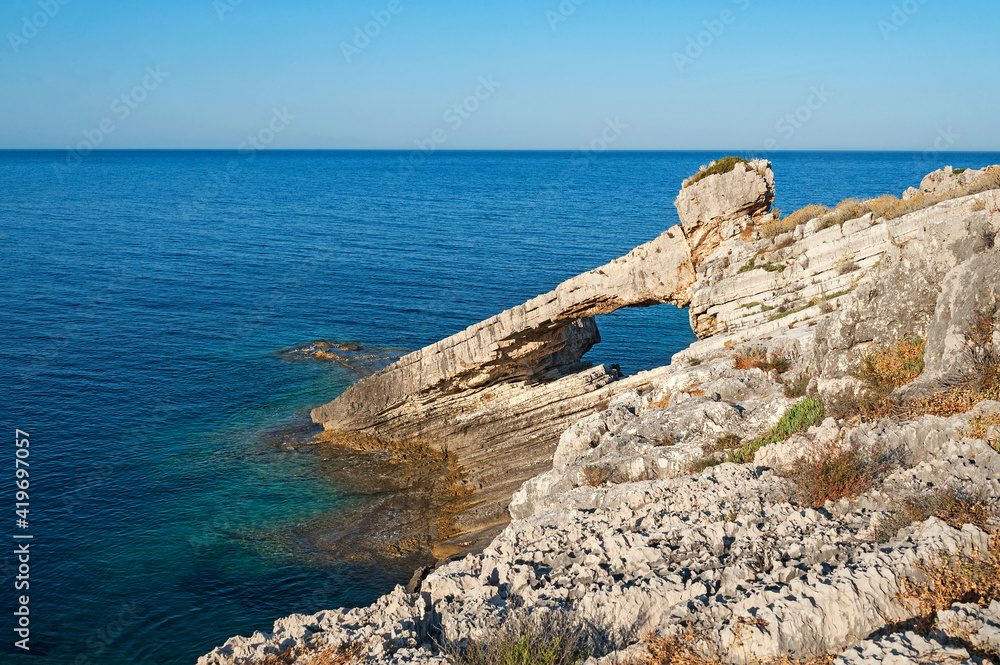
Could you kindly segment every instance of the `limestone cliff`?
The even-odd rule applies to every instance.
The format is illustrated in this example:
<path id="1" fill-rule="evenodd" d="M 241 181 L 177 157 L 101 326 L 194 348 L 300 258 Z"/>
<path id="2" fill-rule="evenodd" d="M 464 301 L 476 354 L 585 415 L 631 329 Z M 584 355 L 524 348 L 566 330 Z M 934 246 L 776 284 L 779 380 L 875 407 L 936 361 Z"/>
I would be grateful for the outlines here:
<path id="1" fill-rule="evenodd" d="M 335 400 L 312 411 L 312 417 L 334 436 L 373 438 L 387 445 L 404 443 L 424 445 L 453 455 L 470 495 L 470 506 L 459 517 L 460 532 L 506 521 L 509 497 L 520 484 L 548 468 L 560 434 L 573 422 L 605 407 L 614 393 L 649 386 L 648 372 L 622 380 L 615 367 L 589 367 L 581 358 L 600 338 L 593 317 L 620 309 L 668 303 L 682 307 L 690 305 L 697 267 L 705 253 L 764 215 L 773 201 L 774 177 L 768 161 L 748 163 L 739 163 L 728 173 L 713 175 L 689 187 L 678 204 L 684 223 L 606 265 L 567 280 L 552 291 L 470 327 L 464 331 L 404 357 L 387 368 L 354 384 Z"/>

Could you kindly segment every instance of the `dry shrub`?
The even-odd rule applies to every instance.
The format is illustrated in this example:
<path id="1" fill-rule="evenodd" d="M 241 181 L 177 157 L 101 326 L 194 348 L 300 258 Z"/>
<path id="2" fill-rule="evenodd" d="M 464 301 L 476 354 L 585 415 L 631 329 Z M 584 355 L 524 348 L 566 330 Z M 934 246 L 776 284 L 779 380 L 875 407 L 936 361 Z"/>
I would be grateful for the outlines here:
<path id="1" fill-rule="evenodd" d="M 785 357 L 778 355 L 774 355 L 768 356 L 765 350 L 760 348 L 747 348 L 735 356 L 734 369 L 741 370 L 760 369 L 766 372 L 774 370 L 781 374 L 791 369 L 792 365 Z"/>
<path id="2" fill-rule="evenodd" d="M 723 665 L 730 662 L 730 659 L 723 659 L 715 655 L 707 655 L 704 647 L 706 640 L 698 635 L 690 633 L 679 637 L 665 638 L 653 635 L 646 639 L 647 653 L 644 660 L 635 661 L 634 665 Z M 741 660 L 759 665 L 832 665 L 836 656 L 827 654 L 807 659 L 794 659 L 788 656 L 773 658 L 753 658 L 749 660 L 744 658 L 745 654 L 739 654 Z M 758 622 L 751 620 L 746 623 L 757 625 Z"/>
<path id="3" fill-rule="evenodd" d="M 775 213 L 774 218 L 770 221 L 766 222 L 761 225 L 759 230 L 762 237 L 772 240 L 778 236 L 795 230 L 797 223 L 790 217 L 781 219 L 779 214 Z"/>
<path id="4" fill-rule="evenodd" d="M 363 650 L 360 644 L 354 644 L 342 646 L 336 649 L 328 650 L 316 656 L 310 663 L 310 665 L 347 665 L 354 662 L 362 655 Z"/>
<path id="5" fill-rule="evenodd" d="M 865 385 L 859 393 L 846 393 L 828 398 L 826 402 L 827 411 L 833 418 L 846 419 L 877 420 L 881 418 L 903 415 L 902 403 L 892 393 L 898 388 L 911 382 L 923 372 L 925 342 L 918 338 L 900 341 L 890 346 L 878 349 L 861 358 L 861 366 L 851 374 Z"/>
<path id="6" fill-rule="evenodd" d="M 850 198 L 842 201 L 836 206 L 832 212 L 824 217 L 821 226 L 822 230 L 836 225 L 841 225 L 850 220 L 860 218 L 870 211 L 861 200 Z"/>
<path id="7" fill-rule="evenodd" d="M 1000 532 L 993 530 L 990 534 L 987 552 L 963 551 L 957 554 L 942 554 L 917 564 L 926 579 L 920 581 L 905 579 L 900 599 L 909 604 L 919 615 L 921 627 L 928 632 L 933 625 L 938 611 L 948 609 L 955 603 L 971 603 L 986 607 L 993 601 L 1000 600 Z"/>
<path id="8" fill-rule="evenodd" d="M 1000 168 L 994 167 L 974 181 L 966 185 L 955 190 L 955 197 L 977 194 L 996 189 L 1000 189 Z"/>
<path id="9" fill-rule="evenodd" d="M 706 469 L 714 467 L 723 463 L 723 460 L 710 453 L 706 453 L 688 463 L 685 468 L 685 472 L 690 475 L 695 475 L 699 474 Z"/>
<path id="10" fill-rule="evenodd" d="M 290 647 L 277 654 L 270 654 L 260 661 L 261 665 L 292 665 L 300 658 L 304 656 L 311 656 L 310 665 L 348 665 L 357 661 L 363 653 L 363 649 L 360 643 L 353 643 L 333 648 L 312 652 L 303 648 Z"/>
<path id="11" fill-rule="evenodd" d="M 664 409 L 669 407 L 669 404 L 672 393 L 667 393 L 664 397 L 656 401 L 650 403 L 648 408 L 653 409 Z"/>
<path id="12" fill-rule="evenodd" d="M 735 356 L 734 369 L 739 370 L 746 370 L 759 368 L 761 364 L 766 363 L 766 353 L 763 349 L 755 348 L 746 348 Z"/>
<path id="13" fill-rule="evenodd" d="M 826 501 L 836 501 L 842 498 L 853 498 L 869 489 L 898 463 L 883 449 L 867 447 L 855 444 L 845 446 L 835 443 L 827 446 L 816 447 L 809 453 L 797 459 L 784 473 L 796 487 L 801 501 L 816 508 L 823 506 Z"/>
<path id="14" fill-rule="evenodd" d="M 794 212 L 787 217 L 785 221 L 793 229 L 799 225 L 810 221 L 815 218 L 817 218 L 829 211 L 827 206 L 819 204 L 810 204 Z"/>
<path id="15" fill-rule="evenodd" d="M 785 396 L 788 397 L 797 398 L 806 396 L 811 377 L 807 375 L 803 375 L 794 381 L 784 380 L 783 383 Z"/>
<path id="16" fill-rule="evenodd" d="M 873 532 L 873 540 L 878 543 L 887 542 L 897 534 L 899 530 L 914 523 L 924 521 L 933 516 L 959 529 L 965 524 L 972 524 L 984 530 L 995 517 L 995 510 L 989 505 L 986 494 L 980 492 L 971 494 L 950 488 L 931 491 L 925 494 L 906 498 L 901 507 L 893 510 L 875 525 Z"/>
<path id="17" fill-rule="evenodd" d="M 980 315 L 967 333 L 963 351 L 964 371 L 956 378 L 950 379 L 945 387 L 928 396 L 912 400 L 901 406 L 901 411 L 906 415 L 937 415 L 946 417 L 967 412 L 984 400 L 1000 400 L 1000 353 L 992 342 L 996 305 Z"/>
<path id="18" fill-rule="evenodd" d="M 617 474 L 617 469 L 608 465 L 591 465 L 583 469 L 584 480 L 585 484 L 594 487 L 599 487 L 609 482 L 613 481 Z"/>
<path id="19" fill-rule="evenodd" d="M 986 210 L 986 203 L 985 199 L 981 198 L 975 201 L 972 205 L 971 210 L 973 212 L 978 212 Z"/>
<path id="20" fill-rule="evenodd" d="M 742 240 L 748 242 L 752 241 L 756 239 L 756 228 L 752 223 L 743 228 L 740 234 Z"/>
<path id="21" fill-rule="evenodd" d="M 944 201 L 980 193 L 1000 188 L 1000 169 L 994 168 L 967 185 L 958 187 L 940 195 L 919 194 L 909 199 L 901 199 L 888 194 L 877 198 L 862 200 L 851 198 L 840 202 L 832 212 L 823 218 L 822 228 L 828 228 L 836 224 L 842 225 L 847 221 L 859 218 L 871 212 L 876 219 L 882 218 L 892 220 L 907 214 L 928 208 Z M 986 208 L 984 201 L 982 210 Z"/>
<path id="22" fill-rule="evenodd" d="M 704 449 L 708 452 L 722 452 L 741 446 L 741 441 L 740 437 L 734 434 L 727 434 L 717 438 L 711 443 L 705 446 Z"/>
<path id="23" fill-rule="evenodd" d="M 991 414 L 978 414 L 969 420 L 969 426 L 964 434 L 971 438 L 985 440 L 998 452 L 1000 452 L 1000 437 L 989 439 L 990 431 L 994 428 L 1000 428 L 1000 413 L 995 413 Z"/>
<path id="24" fill-rule="evenodd" d="M 886 348 L 877 350 L 863 357 L 861 366 L 853 375 L 873 388 L 890 391 L 912 382 L 923 372 L 926 343 L 920 338 L 904 339 Z"/>
<path id="25" fill-rule="evenodd" d="M 859 268 L 858 264 L 851 259 L 844 259 L 838 263 L 838 274 L 843 275 L 858 270 Z"/>

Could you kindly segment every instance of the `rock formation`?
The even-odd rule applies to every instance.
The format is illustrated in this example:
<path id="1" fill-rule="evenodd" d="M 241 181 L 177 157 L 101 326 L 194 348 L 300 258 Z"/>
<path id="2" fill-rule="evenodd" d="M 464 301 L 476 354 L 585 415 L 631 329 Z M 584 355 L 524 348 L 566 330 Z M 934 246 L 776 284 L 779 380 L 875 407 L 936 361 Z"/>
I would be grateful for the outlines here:
<path id="1" fill-rule="evenodd" d="M 769 431 L 801 401 L 793 387 L 808 387 L 813 403 L 851 387 L 862 352 L 918 336 L 926 341 L 923 374 L 895 394 L 901 399 L 956 384 L 987 361 L 1000 371 L 1000 273 L 998 180 L 914 207 L 845 219 L 835 210 L 771 238 L 760 237 L 774 183 L 766 164 L 737 165 L 728 173 L 708 176 L 684 188 L 678 200 L 683 225 L 607 267 L 568 281 L 553 292 L 400 361 L 315 413 L 327 427 L 393 439 L 420 435 L 452 451 L 471 468 L 497 468 L 494 453 L 554 451 L 531 467 L 536 473 L 515 492 L 509 508 L 514 521 L 483 551 L 442 565 L 407 592 L 401 586 L 369 607 L 292 616 L 276 622 L 272 633 L 233 638 L 200 660 L 198 665 L 286 662 L 307 665 L 315 654 L 352 646 L 363 663 L 449 663 L 439 646 L 486 640 L 522 613 L 562 617 L 581 628 L 590 648 L 589 665 L 646 662 L 646 635 L 688 640 L 707 657 L 737 664 L 778 657 L 802 659 L 828 654 L 839 664 L 923 662 L 980 663 L 1000 652 L 1000 602 L 995 589 L 924 611 L 906 599 L 906 591 L 928 583 L 927 566 L 966 559 L 968 571 L 1000 558 L 1000 402 L 984 400 L 957 415 L 890 415 L 873 422 L 827 417 L 796 433 L 762 441 L 751 463 L 738 464 L 724 449 L 732 436 L 747 442 Z M 675 356 L 671 365 L 621 380 L 604 368 L 577 369 L 583 350 L 598 339 L 590 317 L 602 306 L 644 305 L 653 302 L 690 303 L 692 324 L 702 339 Z M 835 500 L 814 499 L 800 466 L 822 454 L 844 454 L 868 464 L 865 484 Z M 561 385 L 571 385 L 556 440 L 518 399 L 545 393 L 543 412 L 558 418 Z M 956 516 L 944 509 L 902 510 L 941 497 L 966 497 L 985 512 Z M 740 367 L 733 357 L 739 351 L 786 360 L 788 366 Z M 488 438 L 500 416 L 510 418 L 507 442 Z M 487 394 L 502 395 L 500 408 L 473 406 Z M 719 192 L 738 193 L 730 203 Z M 423 413 L 427 425 L 411 424 Z"/>
<path id="2" fill-rule="evenodd" d="M 312 411 L 313 420 L 335 435 L 371 437 L 386 444 L 421 444 L 453 455 L 470 495 L 470 507 L 459 516 L 458 530 L 469 531 L 506 521 L 509 497 L 520 484 L 548 468 L 560 434 L 575 421 L 605 407 L 613 393 L 647 387 L 651 376 L 645 373 L 622 380 L 616 367 L 589 367 L 581 358 L 600 338 L 593 316 L 621 309 L 668 303 L 683 307 L 689 305 L 699 257 L 767 212 L 773 199 L 774 181 L 769 162 L 738 163 L 730 173 L 712 176 L 685 189 L 677 204 L 684 222 L 613 262 L 568 280 L 551 291 L 405 357 L 372 376 L 360 380 L 332 402 Z"/>

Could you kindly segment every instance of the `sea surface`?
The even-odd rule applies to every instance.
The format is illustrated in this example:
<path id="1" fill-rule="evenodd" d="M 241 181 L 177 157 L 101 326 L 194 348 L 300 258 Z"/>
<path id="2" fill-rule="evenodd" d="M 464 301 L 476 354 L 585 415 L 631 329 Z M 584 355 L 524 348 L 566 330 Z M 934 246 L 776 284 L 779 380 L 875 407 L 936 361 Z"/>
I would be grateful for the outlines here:
<path id="1" fill-rule="evenodd" d="M 345 528 L 337 517 L 380 504 L 386 492 L 373 491 L 365 471 L 296 443 L 311 434 L 307 410 L 332 399 L 361 375 L 351 364 L 281 352 L 317 340 L 355 344 L 376 363 L 425 345 L 555 287 L 561 281 L 620 256 L 678 222 L 673 204 L 682 179 L 722 153 L 441 152 L 428 156 L 399 152 L 96 152 L 69 164 L 64 152 L 0 152 L 0 296 L 4 322 L 0 331 L 1 423 L 6 428 L 0 502 L 3 525 L 0 654 L 14 654 L 14 597 L 29 594 L 32 664 L 187 664 L 233 635 L 267 629 L 281 615 L 368 603 L 407 579 L 427 555 L 379 556 L 353 548 L 369 537 L 364 523 Z M 1000 162 L 1000 154 L 862 153 L 771 153 L 777 182 L 777 206 L 788 213 L 806 204 L 901 192 L 941 165 L 977 167 Z M 663 364 L 693 340 L 685 311 L 667 305 L 599 317 L 603 341 L 587 359 L 618 364 L 627 374 Z M 25 530 L 14 525 L 14 429 L 30 434 L 30 512 Z M 30 591 L 15 592 L 14 534 L 31 535 Z"/>

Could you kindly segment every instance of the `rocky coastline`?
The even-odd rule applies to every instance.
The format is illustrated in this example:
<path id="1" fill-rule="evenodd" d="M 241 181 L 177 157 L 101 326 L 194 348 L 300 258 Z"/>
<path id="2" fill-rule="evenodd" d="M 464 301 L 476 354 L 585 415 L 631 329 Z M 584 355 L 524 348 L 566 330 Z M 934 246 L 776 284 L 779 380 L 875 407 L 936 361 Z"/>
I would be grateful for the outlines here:
<path id="1" fill-rule="evenodd" d="M 579 661 L 595 664 L 697 662 L 984 662 L 1000 654 L 1000 254 L 1000 168 L 936 171 L 900 196 L 805 208 L 783 219 L 773 208 L 775 177 L 769 161 L 728 159 L 709 165 L 683 184 L 675 204 L 681 223 L 620 259 L 571 279 L 551 291 L 376 371 L 312 414 L 328 436 L 386 446 L 421 446 L 448 459 L 465 500 L 454 529 L 482 539 L 475 553 L 443 563 L 363 609 L 331 609 L 279 619 L 271 632 L 232 638 L 199 660 L 199 665 L 262 663 L 452 663 L 463 650 L 486 644 L 520 621 L 558 617 L 579 643 Z M 688 308 L 697 340 L 669 365 L 625 378 L 613 367 L 586 365 L 584 355 L 600 338 L 593 316 L 624 308 L 666 304 Z"/>

